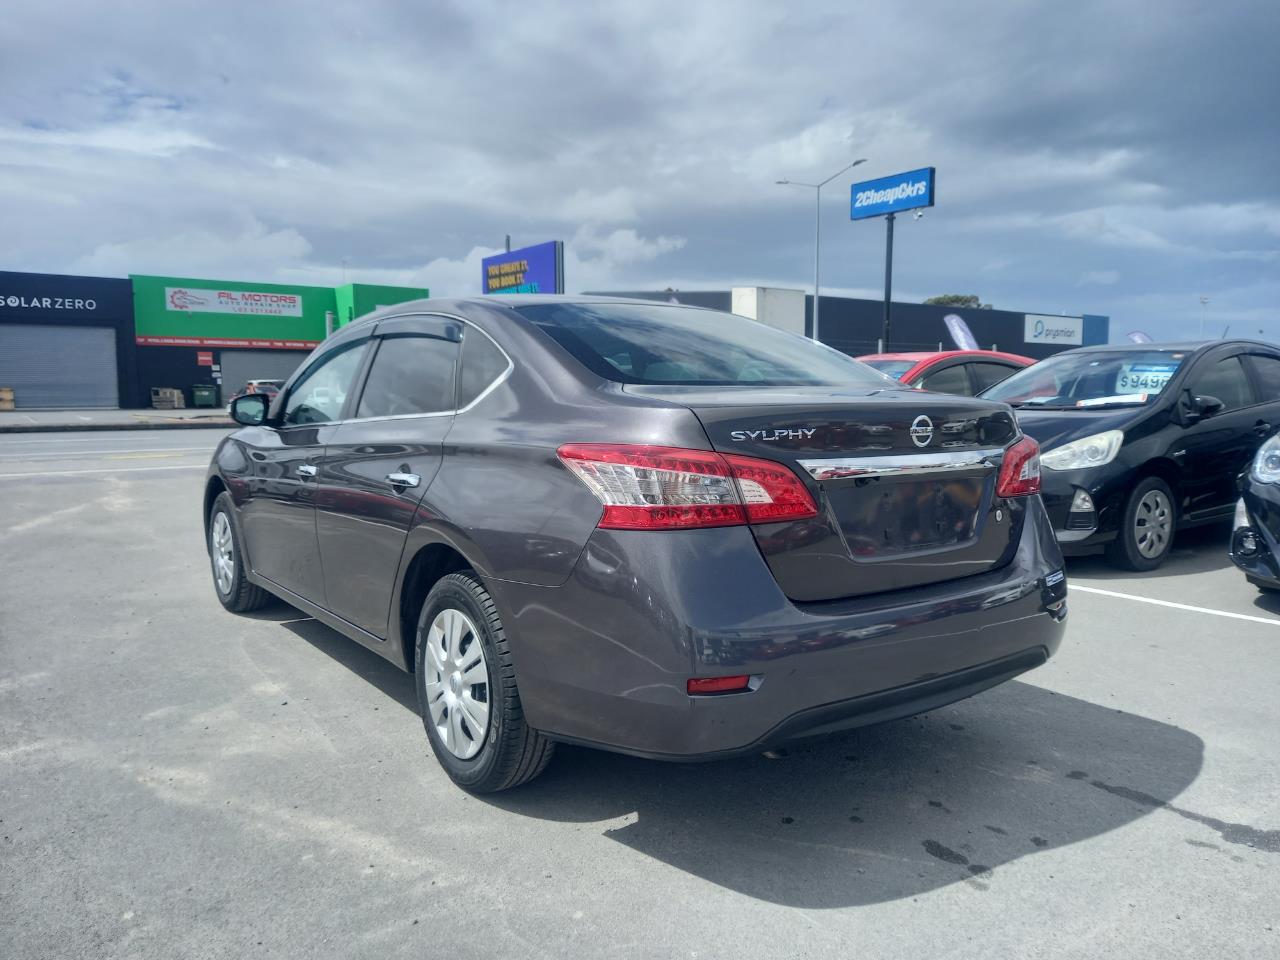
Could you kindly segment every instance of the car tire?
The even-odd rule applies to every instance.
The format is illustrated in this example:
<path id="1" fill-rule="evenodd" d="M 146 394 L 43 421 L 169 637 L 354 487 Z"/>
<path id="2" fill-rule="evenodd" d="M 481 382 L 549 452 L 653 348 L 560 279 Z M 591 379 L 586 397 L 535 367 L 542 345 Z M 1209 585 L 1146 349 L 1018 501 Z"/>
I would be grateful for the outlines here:
<path id="1" fill-rule="evenodd" d="M 544 771 L 554 751 L 554 743 L 526 724 L 507 639 L 493 599 L 473 571 L 467 570 L 447 575 L 435 584 L 425 601 L 418 620 L 415 645 L 415 684 L 426 733 L 437 759 L 454 783 L 472 793 L 494 793 L 526 783 Z"/>
<path id="2" fill-rule="evenodd" d="M 234 519 L 234 507 L 230 494 L 224 491 L 216 498 L 210 511 L 206 537 L 216 595 L 225 609 L 234 612 L 248 612 L 262 608 L 272 599 L 271 594 L 254 584 L 248 579 L 247 570 Z"/>
<path id="3" fill-rule="evenodd" d="M 1133 571 L 1148 571 L 1156 569 L 1166 560 L 1171 549 L 1177 525 L 1177 513 L 1173 491 L 1160 477 L 1147 477 L 1136 484 L 1126 500 L 1117 536 L 1108 546 L 1107 555 L 1112 564 Z"/>

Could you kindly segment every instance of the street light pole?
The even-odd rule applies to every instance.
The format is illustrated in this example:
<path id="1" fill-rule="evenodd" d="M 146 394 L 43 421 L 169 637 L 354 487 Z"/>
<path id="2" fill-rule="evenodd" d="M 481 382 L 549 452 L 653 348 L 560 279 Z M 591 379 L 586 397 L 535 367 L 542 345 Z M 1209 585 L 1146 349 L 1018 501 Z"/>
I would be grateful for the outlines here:
<path id="1" fill-rule="evenodd" d="M 860 157 L 819 183 L 806 183 L 784 179 L 775 181 L 776 185 L 792 185 L 815 189 L 815 237 L 814 270 L 813 318 L 811 334 L 812 339 L 820 341 L 819 328 L 820 302 L 820 251 L 821 229 L 820 223 L 821 205 L 821 188 L 854 167 L 866 162 L 866 158 Z"/>
<path id="2" fill-rule="evenodd" d="M 1207 306 L 1210 301 L 1207 296 L 1200 296 L 1199 300 L 1202 308 L 1200 322 L 1200 339 L 1204 340 L 1204 334 Z"/>

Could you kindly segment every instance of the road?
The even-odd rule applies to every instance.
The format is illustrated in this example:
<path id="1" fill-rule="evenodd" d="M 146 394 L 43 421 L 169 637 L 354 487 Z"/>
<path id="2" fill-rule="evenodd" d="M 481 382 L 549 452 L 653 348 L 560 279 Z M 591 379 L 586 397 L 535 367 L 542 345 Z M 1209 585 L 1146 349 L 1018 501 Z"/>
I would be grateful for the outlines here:
<path id="1" fill-rule="evenodd" d="M 407 675 L 281 603 L 249 618 L 226 614 L 213 597 L 198 513 L 203 470 L 219 431 L 0 437 L 0 955 L 7 958 L 386 957 L 1274 957 L 1280 954 L 1280 605 L 1264 600 L 1226 563 L 1222 528 L 1180 536 L 1172 561 L 1155 576 L 1122 575 L 1093 560 L 1071 562 L 1070 632 L 1058 658 L 1020 680 L 935 713 L 764 757 L 704 765 L 667 765 L 564 747 L 544 777 L 522 790 L 482 800 L 454 789 L 431 758 Z"/>

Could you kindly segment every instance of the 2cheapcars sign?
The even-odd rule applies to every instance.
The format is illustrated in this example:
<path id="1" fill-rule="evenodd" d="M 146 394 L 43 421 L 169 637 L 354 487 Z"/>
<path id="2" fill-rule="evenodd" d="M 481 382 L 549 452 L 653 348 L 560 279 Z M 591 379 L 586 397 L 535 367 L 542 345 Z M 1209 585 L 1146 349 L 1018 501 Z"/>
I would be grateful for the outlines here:
<path id="1" fill-rule="evenodd" d="M 325 311 L 336 311 L 335 291 L 331 288 L 294 286 L 134 275 L 131 279 L 134 293 L 135 341 L 143 346 L 234 347 L 285 349 L 311 349 L 325 337 Z"/>
<path id="2" fill-rule="evenodd" d="M 851 188 L 851 219 L 855 220 L 869 218 L 934 205 L 935 167 L 927 167 L 916 170 L 853 184 Z"/>
<path id="3" fill-rule="evenodd" d="M 555 294 L 564 293 L 563 244 L 560 240 L 544 243 L 494 255 L 482 259 L 482 291 L 486 294 L 516 293 Z"/>
<path id="4" fill-rule="evenodd" d="M 302 296 L 295 294 L 245 290 L 206 289 L 179 287 L 165 287 L 165 300 L 167 309 L 177 311 L 228 314 L 246 314 L 262 316 L 282 316 L 303 317 Z"/>

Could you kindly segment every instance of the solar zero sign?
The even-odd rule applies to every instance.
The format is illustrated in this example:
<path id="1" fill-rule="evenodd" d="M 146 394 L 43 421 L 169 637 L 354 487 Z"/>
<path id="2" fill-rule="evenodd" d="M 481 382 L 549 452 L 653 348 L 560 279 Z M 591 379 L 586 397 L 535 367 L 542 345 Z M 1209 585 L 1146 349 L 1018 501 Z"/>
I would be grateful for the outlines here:
<path id="1" fill-rule="evenodd" d="M 851 188 L 851 220 L 857 220 L 881 216 L 934 205 L 935 167 L 928 167 L 854 184 Z"/>

